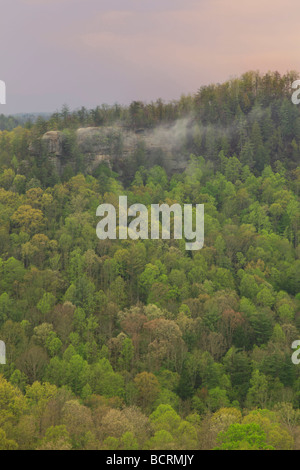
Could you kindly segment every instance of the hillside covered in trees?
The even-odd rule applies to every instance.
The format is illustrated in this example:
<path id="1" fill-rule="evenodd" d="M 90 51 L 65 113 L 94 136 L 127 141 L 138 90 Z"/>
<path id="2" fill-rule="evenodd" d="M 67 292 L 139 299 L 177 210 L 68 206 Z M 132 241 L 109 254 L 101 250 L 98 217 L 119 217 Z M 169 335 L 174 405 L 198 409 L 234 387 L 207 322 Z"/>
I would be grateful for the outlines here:
<path id="1" fill-rule="evenodd" d="M 285 74 L 248 72 L 241 77 L 221 84 L 202 87 L 195 95 L 183 96 L 179 101 L 150 103 L 134 102 L 128 107 L 102 105 L 93 110 L 82 109 L 72 112 L 65 106 L 48 119 L 27 120 L 20 126 L 14 118 L 1 116 L 0 147 L 0 339 L 6 343 L 6 365 L 0 365 L 0 449 L 100 449 L 107 450 L 170 449 L 300 449 L 300 366 L 292 363 L 292 342 L 300 338 L 300 166 L 300 107 L 291 103 L 291 84 L 297 77 L 296 73 Z M 185 251 L 185 240 L 99 240 L 96 235 L 96 209 L 100 203 L 110 203 L 117 207 L 119 195 L 127 195 L 129 204 L 205 204 L 205 244 L 201 251 Z M 95 128 L 105 131 L 105 142 L 91 142 L 84 149 L 76 137 L 79 128 Z M 58 131 L 62 137 L 59 169 L 54 163 L 53 150 L 43 143 L 43 135 Z M 91 166 L 95 144 L 105 146 L 107 159 Z M 140 136 L 132 151 L 123 145 L 127 134 Z"/>

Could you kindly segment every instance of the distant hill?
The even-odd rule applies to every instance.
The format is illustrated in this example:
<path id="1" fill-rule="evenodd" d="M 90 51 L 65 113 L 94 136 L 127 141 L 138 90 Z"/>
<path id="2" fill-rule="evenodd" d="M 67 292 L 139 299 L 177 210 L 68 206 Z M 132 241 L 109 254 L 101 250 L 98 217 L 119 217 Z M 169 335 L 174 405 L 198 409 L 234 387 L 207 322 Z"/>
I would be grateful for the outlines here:
<path id="1" fill-rule="evenodd" d="M 18 114 L 8 115 L 0 114 L 0 130 L 6 130 L 10 131 L 19 126 L 23 126 L 26 124 L 28 125 L 36 123 L 37 119 L 41 117 L 46 120 L 50 118 L 51 113 L 16 113 Z"/>

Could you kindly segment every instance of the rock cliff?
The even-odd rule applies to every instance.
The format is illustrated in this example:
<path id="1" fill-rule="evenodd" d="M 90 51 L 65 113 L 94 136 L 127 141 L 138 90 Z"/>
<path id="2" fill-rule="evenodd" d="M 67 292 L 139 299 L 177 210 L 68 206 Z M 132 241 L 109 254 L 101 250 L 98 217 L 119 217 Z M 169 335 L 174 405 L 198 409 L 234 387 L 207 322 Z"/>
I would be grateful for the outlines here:
<path id="1" fill-rule="evenodd" d="M 104 162 L 121 175 L 129 161 L 138 149 L 142 147 L 146 162 L 164 164 L 167 170 L 171 172 L 184 170 L 186 163 L 186 158 L 176 149 L 177 145 L 166 130 L 160 131 L 139 129 L 136 132 L 115 126 L 113 127 L 95 127 L 79 128 L 73 133 L 73 137 L 77 151 L 82 157 L 84 164 L 84 168 L 87 173 L 92 173 L 100 164 Z M 68 164 L 74 165 L 74 156 L 70 150 L 68 143 L 69 135 L 64 131 L 49 131 L 43 135 L 40 141 L 40 145 L 31 145 L 30 150 L 31 153 L 37 155 L 42 151 L 46 153 L 48 157 L 54 164 L 59 175 L 63 173 L 64 168 Z"/>

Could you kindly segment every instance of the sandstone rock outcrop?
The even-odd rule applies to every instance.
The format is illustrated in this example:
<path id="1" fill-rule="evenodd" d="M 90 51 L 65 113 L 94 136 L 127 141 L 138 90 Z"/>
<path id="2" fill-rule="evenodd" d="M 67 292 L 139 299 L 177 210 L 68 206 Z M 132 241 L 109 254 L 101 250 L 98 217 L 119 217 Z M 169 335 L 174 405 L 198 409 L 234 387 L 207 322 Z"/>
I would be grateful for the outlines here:
<path id="1" fill-rule="evenodd" d="M 137 149 L 139 145 L 143 144 L 147 158 L 151 159 L 151 156 L 158 152 L 163 155 L 164 160 L 162 163 L 160 155 L 157 163 L 161 164 L 164 163 L 167 170 L 171 172 L 184 170 L 186 166 L 186 160 L 173 150 L 176 145 L 172 139 L 172 134 L 167 130 L 148 130 L 140 129 L 136 132 L 116 126 L 109 126 L 105 127 L 94 127 L 80 128 L 75 131 L 76 142 L 78 151 L 83 157 L 85 172 L 92 173 L 103 161 L 116 171 L 122 174 L 127 161 L 134 153 Z M 40 140 L 40 146 L 32 145 L 30 148 L 31 153 L 37 155 L 42 149 L 53 163 L 59 175 L 63 173 L 64 168 L 68 164 L 75 165 L 74 159 L 68 152 L 65 143 L 67 138 L 65 133 L 60 131 L 48 131 Z"/>
<path id="2" fill-rule="evenodd" d="M 50 131 L 43 135 L 43 136 L 41 140 L 42 142 L 46 147 L 49 154 L 54 154 L 57 156 L 62 156 L 63 154 L 63 136 L 61 132 L 57 131 Z"/>

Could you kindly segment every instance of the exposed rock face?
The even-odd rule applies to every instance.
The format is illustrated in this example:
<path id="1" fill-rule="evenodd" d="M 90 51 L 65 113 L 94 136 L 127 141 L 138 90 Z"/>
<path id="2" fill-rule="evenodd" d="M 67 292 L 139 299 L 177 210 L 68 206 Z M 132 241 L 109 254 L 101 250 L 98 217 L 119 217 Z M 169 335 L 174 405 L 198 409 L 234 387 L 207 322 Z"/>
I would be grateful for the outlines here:
<path id="1" fill-rule="evenodd" d="M 42 138 L 42 143 L 46 146 L 48 154 L 54 154 L 57 156 L 62 156 L 63 154 L 63 136 L 61 132 L 57 131 L 50 131 L 45 134 L 44 134 Z"/>
<path id="2" fill-rule="evenodd" d="M 75 131 L 78 151 L 84 158 L 84 168 L 87 173 L 92 173 L 102 162 L 106 162 L 110 167 L 122 174 L 128 160 L 138 148 L 139 145 L 143 145 L 148 159 L 158 151 L 164 155 L 164 163 L 167 170 L 171 172 L 184 170 L 186 163 L 185 159 L 173 152 L 175 144 L 168 131 L 154 131 L 140 129 L 136 132 L 115 126 L 113 127 L 94 127 L 80 128 Z M 64 169 L 67 164 L 74 165 L 73 157 L 68 154 L 65 144 L 66 135 L 62 132 L 58 131 L 49 131 L 43 135 L 40 141 L 44 152 L 46 152 L 56 168 L 57 172 L 61 175 Z M 31 145 L 30 149 L 31 153 L 37 155 L 41 150 Z M 162 163 L 160 155 L 159 160 L 155 163 Z"/>
<path id="3" fill-rule="evenodd" d="M 107 163 L 110 168 L 112 167 L 112 163 L 113 157 L 111 153 L 108 136 L 111 128 L 107 127 L 105 128 L 89 127 L 87 128 L 80 128 L 76 131 L 77 143 L 79 151 L 84 155 L 85 159 L 85 165 L 87 173 L 91 173 L 103 162 Z"/>

